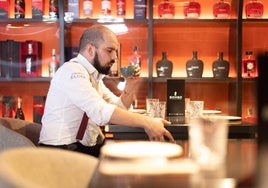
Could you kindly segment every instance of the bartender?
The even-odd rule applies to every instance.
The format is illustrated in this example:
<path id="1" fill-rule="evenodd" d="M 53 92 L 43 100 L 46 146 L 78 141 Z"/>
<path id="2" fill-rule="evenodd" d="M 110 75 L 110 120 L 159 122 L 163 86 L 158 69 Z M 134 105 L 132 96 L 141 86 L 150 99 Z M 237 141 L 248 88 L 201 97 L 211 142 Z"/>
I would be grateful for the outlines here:
<path id="1" fill-rule="evenodd" d="M 111 68 L 117 59 L 117 52 L 119 43 L 115 34 L 105 26 L 97 25 L 93 25 L 84 31 L 80 39 L 79 50 L 79 54 L 74 58 L 63 64 L 56 72 L 51 81 L 45 106 L 44 114 L 42 120 L 42 127 L 39 142 L 40 146 L 54 147 L 76 151 L 86 153 L 98 157 L 100 153 L 100 149 L 104 142 L 104 137 L 99 127 L 104 125 L 111 124 L 134 127 L 140 127 L 144 129 L 151 141 L 164 141 L 166 138 L 172 141 L 175 141 L 169 131 L 164 128 L 164 124 L 168 124 L 169 122 L 160 118 L 153 118 L 138 114 L 128 111 L 133 101 L 133 94 L 137 88 L 140 72 L 140 67 L 136 66 L 134 75 L 130 78 L 126 78 L 126 85 L 121 95 L 117 96 L 110 91 L 103 83 L 104 76 L 109 74 Z M 86 124 L 86 129 L 81 131 L 82 124 Z M 83 135 L 78 138 L 78 132 Z"/>

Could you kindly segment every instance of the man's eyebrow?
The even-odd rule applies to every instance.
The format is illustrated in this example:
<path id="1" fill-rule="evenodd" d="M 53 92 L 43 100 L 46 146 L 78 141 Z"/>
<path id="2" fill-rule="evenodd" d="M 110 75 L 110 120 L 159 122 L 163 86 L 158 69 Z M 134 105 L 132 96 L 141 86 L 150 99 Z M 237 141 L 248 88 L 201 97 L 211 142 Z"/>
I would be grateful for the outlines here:
<path id="1" fill-rule="evenodd" d="M 107 47 L 104 49 L 110 50 L 112 50 L 116 51 L 117 49 L 113 47 Z"/>

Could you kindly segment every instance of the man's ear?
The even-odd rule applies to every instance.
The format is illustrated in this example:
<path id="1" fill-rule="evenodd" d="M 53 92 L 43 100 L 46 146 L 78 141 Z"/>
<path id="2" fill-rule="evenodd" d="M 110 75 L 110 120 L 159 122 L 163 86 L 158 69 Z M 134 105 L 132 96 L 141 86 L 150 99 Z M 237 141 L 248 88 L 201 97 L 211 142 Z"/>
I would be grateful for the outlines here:
<path id="1" fill-rule="evenodd" d="M 95 55 L 96 51 L 96 47 L 91 44 L 88 44 L 86 47 L 87 52 L 90 59 L 93 59 Z"/>

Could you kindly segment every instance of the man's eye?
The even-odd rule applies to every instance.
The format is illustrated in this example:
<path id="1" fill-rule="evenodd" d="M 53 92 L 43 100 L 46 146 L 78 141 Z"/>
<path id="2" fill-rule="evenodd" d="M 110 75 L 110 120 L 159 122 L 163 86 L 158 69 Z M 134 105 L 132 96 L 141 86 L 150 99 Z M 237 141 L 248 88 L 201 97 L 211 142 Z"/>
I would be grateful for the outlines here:
<path id="1" fill-rule="evenodd" d="M 107 49 L 108 54 L 109 53 L 112 53 L 113 50 L 111 49 Z"/>

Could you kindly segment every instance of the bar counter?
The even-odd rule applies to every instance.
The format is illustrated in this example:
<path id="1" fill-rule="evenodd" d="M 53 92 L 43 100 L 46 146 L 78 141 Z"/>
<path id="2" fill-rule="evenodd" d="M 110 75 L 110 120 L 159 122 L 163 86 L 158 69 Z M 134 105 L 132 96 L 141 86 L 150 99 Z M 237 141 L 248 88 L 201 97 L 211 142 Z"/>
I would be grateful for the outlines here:
<path id="1" fill-rule="evenodd" d="M 138 128 L 122 126 L 118 125 L 108 125 L 105 129 L 105 134 L 108 139 L 111 138 L 111 139 L 120 140 L 146 140 L 149 138 L 148 137 L 145 132 L 142 128 Z M 228 138 L 231 139 L 253 139 L 257 137 L 257 126 L 252 124 L 242 123 L 239 123 L 235 124 L 229 124 L 229 131 Z M 187 140 L 188 138 L 188 124 L 172 124 L 170 125 L 165 125 L 166 129 L 170 131 L 173 136 L 175 140 Z"/>

